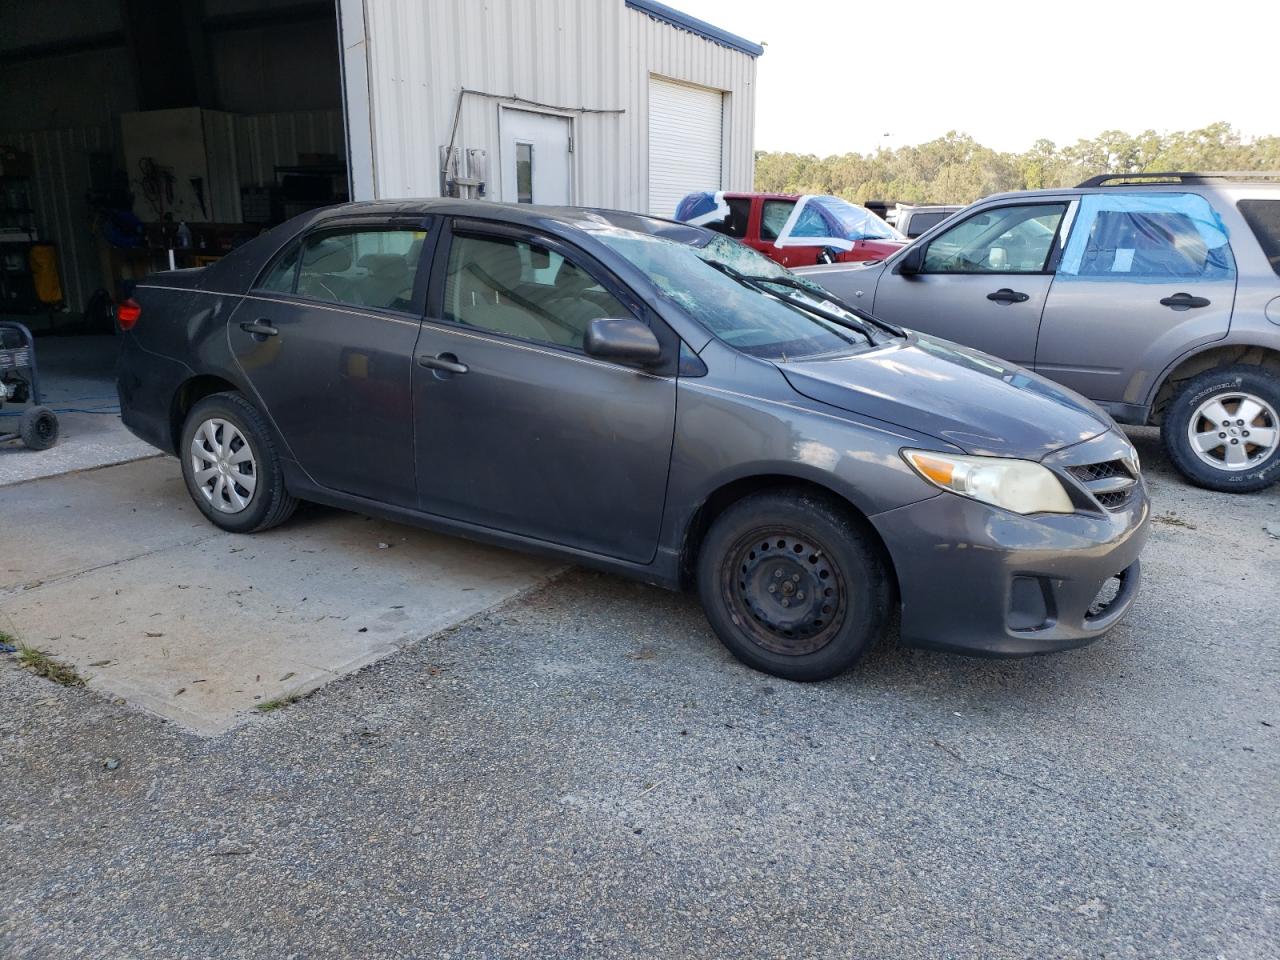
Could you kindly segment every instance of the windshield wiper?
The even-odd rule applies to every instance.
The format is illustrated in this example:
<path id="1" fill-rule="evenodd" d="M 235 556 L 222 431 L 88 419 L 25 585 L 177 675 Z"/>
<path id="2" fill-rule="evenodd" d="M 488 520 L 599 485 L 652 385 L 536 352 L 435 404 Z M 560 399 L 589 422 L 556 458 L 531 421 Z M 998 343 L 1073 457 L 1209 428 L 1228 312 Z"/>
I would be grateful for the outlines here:
<path id="1" fill-rule="evenodd" d="M 741 275 L 745 280 L 758 283 L 771 283 L 799 290 L 815 296 L 820 296 L 844 310 L 898 337 L 906 337 L 905 330 L 891 323 L 850 305 L 824 290 L 791 277 L 771 277 L 747 275 Z"/>
<path id="2" fill-rule="evenodd" d="M 824 320 L 860 334 L 871 347 L 876 345 L 871 331 L 860 321 L 856 322 L 811 304 L 801 303 L 790 297 L 781 297 L 774 291 L 768 290 L 763 284 L 779 282 L 773 278 L 757 277 L 744 274 L 723 263 L 711 260 L 703 260 L 703 262 L 747 287 L 777 298 L 797 309 L 808 312 Z M 788 286 L 794 283 L 799 287 L 817 296 L 816 292 L 794 281 L 782 284 Z"/>

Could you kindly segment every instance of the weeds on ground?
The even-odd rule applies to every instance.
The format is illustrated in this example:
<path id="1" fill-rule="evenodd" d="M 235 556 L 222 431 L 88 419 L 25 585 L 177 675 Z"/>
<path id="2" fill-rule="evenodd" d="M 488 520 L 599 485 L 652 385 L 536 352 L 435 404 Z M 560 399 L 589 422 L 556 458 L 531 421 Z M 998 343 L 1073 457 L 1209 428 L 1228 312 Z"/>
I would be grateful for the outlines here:
<path id="1" fill-rule="evenodd" d="M 35 675 L 67 687 L 85 687 L 85 679 L 79 675 L 74 666 L 59 660 L 38 649 L 15 640 L 7 634 L 0 632 L 0 642 L 13 643 L 17 648 L 16 658 L 20 664 Z"/>
<path id="2" fill-rule="evenodd" d="M 254 709 L 259 712 L 264 713 L 272 712 L 283 708 L 287 706 L 300 701 L 309 694 L 300 692 L 293 692 L 276 697 L 262 702 L 255 705 Z"/>

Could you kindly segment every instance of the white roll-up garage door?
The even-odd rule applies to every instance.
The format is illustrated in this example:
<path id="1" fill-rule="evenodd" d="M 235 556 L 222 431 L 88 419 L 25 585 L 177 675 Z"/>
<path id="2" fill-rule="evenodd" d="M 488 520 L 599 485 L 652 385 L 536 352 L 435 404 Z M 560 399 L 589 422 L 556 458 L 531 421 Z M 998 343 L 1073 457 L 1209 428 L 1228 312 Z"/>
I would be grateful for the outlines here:
<path id="1" fill-rule="evenodd" d="M 701 190 L 717 190 L 722 189 L 723 95 L 721 91 L 650 78 L 648 97 L 649 174 L 648 179 L 649 213 L 672 218 L 680 200 L 688 193 Z"/>

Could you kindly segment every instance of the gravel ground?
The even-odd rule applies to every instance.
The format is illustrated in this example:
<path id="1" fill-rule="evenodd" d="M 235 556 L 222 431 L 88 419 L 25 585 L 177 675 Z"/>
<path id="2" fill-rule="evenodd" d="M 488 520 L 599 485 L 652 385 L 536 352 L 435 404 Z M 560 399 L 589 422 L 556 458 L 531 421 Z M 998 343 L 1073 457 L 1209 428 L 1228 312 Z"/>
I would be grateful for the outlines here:
<path id="1" fill-rule="evenodd" d="M 1145 558 L 1147 584 L 1135 609 L 1107 641 L 1060 656 L 1002 663 L 881 647 L 855 672 L 834 682 L 801 687 L 753 673 L 733 662 L 712 637 L 693 599 L 578 570 L 535 594 L 441 634 L 219 739 L 201 739 L 84 691 L 58 687 L 22 672 L 5 656 L 0 671 L 0 955 L 8 958 L 415 957 L 1161 958 L 1275 958 L 1280 952 L 1277 612 L 1280 548 L 1280 491 L 1235 499 L 1190 488 L 1172 476 L 1150 431 L 1137 431 L 1160 518 Z"/>

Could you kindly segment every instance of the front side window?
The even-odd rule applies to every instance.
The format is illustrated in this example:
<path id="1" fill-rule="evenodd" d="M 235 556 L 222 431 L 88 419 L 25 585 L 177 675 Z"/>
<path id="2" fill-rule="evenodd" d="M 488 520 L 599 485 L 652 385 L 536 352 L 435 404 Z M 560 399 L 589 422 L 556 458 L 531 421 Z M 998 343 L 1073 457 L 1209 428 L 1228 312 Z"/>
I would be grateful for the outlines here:
<path id="1" fill-rule="evenodd" d="M 1045 271 L 1058 228 L 1066 209 L 1065 203 L 997 207 L 974 214 L 931 241 L 924 256 L 923 269 L 926 273 L 973 274 L 994 273 L 1040 273 Z"/>
<path id="2" fill-rule="evenodd" d="M 633 314 L 587 272 L 558 253 L 534 243 L 504 238 L 458 234 L 453 238 L 449 255 L 444 296 L 444 319 L 460 324 L 512 337 L 581 350 L 587 329 L 592 319 L 621 319 Z"/>
<path id="3" fill-rule="evenodd" d="M 1110 193 L 1087 194 L 1082 197 L 1057 273 L 1060 279 L 1114 280 L 1144 282 L 1192 281 L 1225 279 L 1234 275 L 1234 265 L 1225 228 L 1207 199 L 1195 194 L 1151 192 L 1140 194 Z"/>
<path id="4" fill-rule="evenodd" d="M 794 208 L 796 201 L 792 200 L 765 200 L 763 204 L 760 231 L 761 240 L 776 240 L 787 222 Z"/>
<path id="5" fill-rule="evenodd" d="M 297 295 L 345 305 L 404 311 L 412 310 L 413 290 L 426 233 L 422 231 L 358 228 L 313 234 L 304 240 L 296 287 Z"/>

